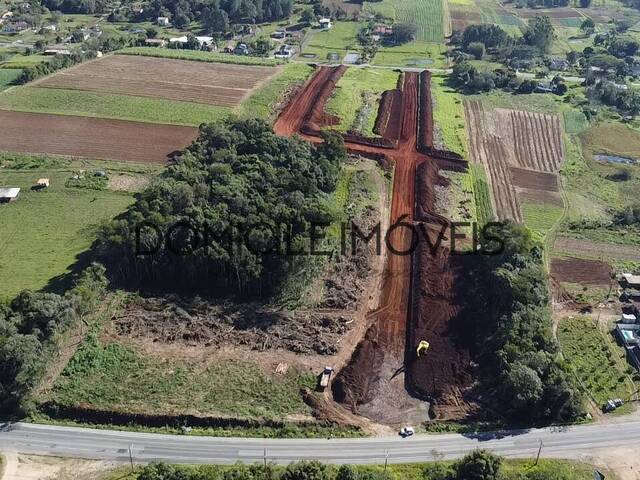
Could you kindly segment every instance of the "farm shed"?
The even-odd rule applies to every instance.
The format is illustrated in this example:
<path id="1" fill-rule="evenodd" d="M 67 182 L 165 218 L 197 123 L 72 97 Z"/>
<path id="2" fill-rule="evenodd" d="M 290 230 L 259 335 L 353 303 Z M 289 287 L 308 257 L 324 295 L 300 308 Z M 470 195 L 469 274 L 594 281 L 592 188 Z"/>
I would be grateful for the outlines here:
<path id="1" fill-rule="evenodd" d="M 637 369 L 640 370 L 640 325 L 636 324 L 630 324 L 618 323 L 616 326 L 616 331 L 621 341 L 625 348 L 628 361 Z"/>
<path id="2" fill-rule="evenodd" d="M 165 47 L 166 43 L 166 40 L 162 39 L 154 38 L 150 39 L 146 39 L 144 44 L 150 46 L 155 47 Z"/>
<path id="3" fill-rule="evenodd" d="M 635 288 L 636 289 L 640 288 L 640 275 L 636 275 L 625 273 L 624 273 L 621 278 L 620 282 L 623 287 L 631 288 Z"/>
<path id="4" fill-rule="evenodd" d="M 48 188 L 50 185 L 50 180 L 47 178 L 41 178 L 36 182 L 36 186 L 42 188 Z"/>
<path id="5" fill-rule="evenodd" d="M 0 203 L 8 203 L 16 201 L 18 197 L 20 192 L 20 188 L 0 188 Z"/>

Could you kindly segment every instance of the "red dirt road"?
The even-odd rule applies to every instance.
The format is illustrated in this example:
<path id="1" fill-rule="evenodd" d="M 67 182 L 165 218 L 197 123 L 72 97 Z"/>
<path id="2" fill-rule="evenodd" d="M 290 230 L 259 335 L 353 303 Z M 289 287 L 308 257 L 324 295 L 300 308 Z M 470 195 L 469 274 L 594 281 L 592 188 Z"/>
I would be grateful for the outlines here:
<path id="1" fill-rule="evenodd" d="M 403 375 L 393 375 L 403 367 L 405 356 L 405 345 L 411 281 L 411 256 L 391 253 L 387 258 L 378 310 L 371 312 L 372 325 L 354 354 L 349 365 L 341 371 L 334 383 L 334 393 L 337 400 L 350 406 L 353 411 L 377 421 L 392 423 L 403 420 L 411 410 L 415 410 L 421 419 L 426 419 L 426 407 L 406 393 Z M 404 221 L 412 223 L 414 211 L 416 167 L 429 159 L 417 151 L 419 83 L 419 76 L 415 73 L 406 73 L 402 88 L 402 112 L 400 133 L 397 147 L 393 149 L 383 148 L 345 141 L 347 148 L 351 153 L 386 158 L 395 164 L 393 195 L 391 209 L 391 224 L 404 217 Z M 330 68 L 321 68 L 283 112 L 274 127 L 277 134 L 284 135 L 299 133 L 312 110 L 323 109 L 326 99 L 321 98 L 322 86 L 331 76 Z M 410 229 L 398 228 L 390 232 L 388 245 L 397 252 L 409 251 L 412 239 Z M 399 406 L 404 418 L 389 418 L 390 412 L 397 411 Z M 303 134 L 304 139 L 318 140 Z"/>
<path id="2" fill-rule="evenodd" d="M 100 159 L 152 163 L 165 163 L 172 152 L 184 149 L 196 138 L 198 132 L 196 128 L 94 118 L 5 111 L 0 110 L 0 150 L 27 153 L 55 154 Z"/>
<path id="3" fill-rule="evenodd" d="M 410 395 L 407 390 L 423 395 L 433 393 L 433 399 L 441 392 L 463 403 L 459 390 L 467 380 L 464 371 L 468 362 L 468 352 L 459 351 L 450 334 L 451 324 L 457 312 L 450 288 L 456 276 L 448 266 L 451 260 L 447 249 L 439 250 L 436 261 L 444 268 L 430 270 L 434 263 L 422 264 L 413 272 L 413 231 L 402 227 L 383 232 L 388 249 L 378 308 L 368 314 L 371 326 L 356 349 L 348 365 L 340 371 L 332 385 L 334 399 L 350 408 L 353 412 L 378 422 L 397 425 L 428 420 L 427 403 Z M 434 185 L 444 180 L 437 174 L 440 168 L 462 169 L 467 162 L 449 157 L 448 152 L 433 151 L 433 135 L 429 75 L 405 72 L 399 84 L 399 97 L 392 102 L 386 102 L 381 111 L 378 124 L 385 126 L 385 146 L 377 146 L 368 139 L 345 135 L 345 144 L 349 152 L 375 158 L 386 164 L 395 164 L 390 225 L 400 222 L 412 225 L 416 214 L 416 183 L 418 167 L 430 173 L 421 177 L 420 221 L 430 222 L 433 218 L 424 213 L 434 211 Z M 324 116 L 324 108 L 337 78 L 344 72 L 340 68 L 323 68 L 319 69 L 283 112 L 274 127 L 277 134 L 284 135 L 300 134 L 306 140 L 318 142 L 319 128 L 331 121 Z M 446 366 L 442 372 L 436 372 L 415 358 L 416 342 L 427 334 L 435 347 L 426 359 L 435 365 Z M 421 295 L 437 299 L 428 306 L 410 292 L 424 285 L 431 291 L 420 288 Z M 411 316 L 416 307 L 434 308 L 438 311 L 425 311 L 425 315 Z M 455 378 L 444 378 L 449 368 L 460 374 Z M 436 377 L 442 388 L 436 392 L 430 387 Z M 420 148 L 433 152 L 437 159 L 420 152 Z M 466 411 L 463 405 L 455 414 L 465 415 Z"/>

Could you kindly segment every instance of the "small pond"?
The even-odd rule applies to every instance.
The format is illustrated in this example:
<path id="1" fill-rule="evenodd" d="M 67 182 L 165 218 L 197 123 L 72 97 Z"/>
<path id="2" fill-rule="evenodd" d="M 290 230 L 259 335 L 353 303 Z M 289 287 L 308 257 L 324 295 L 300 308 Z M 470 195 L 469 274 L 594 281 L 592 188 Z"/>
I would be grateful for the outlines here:
<path id="1" fill-rule="evenodd" d="M 630 165 L 634 165 L 638 164 L 638 160 L 630 158 L 622 157 L 613 155 L 599 154 L 594 156 L 594 158 L 599 161 L 613 163 Z"/>

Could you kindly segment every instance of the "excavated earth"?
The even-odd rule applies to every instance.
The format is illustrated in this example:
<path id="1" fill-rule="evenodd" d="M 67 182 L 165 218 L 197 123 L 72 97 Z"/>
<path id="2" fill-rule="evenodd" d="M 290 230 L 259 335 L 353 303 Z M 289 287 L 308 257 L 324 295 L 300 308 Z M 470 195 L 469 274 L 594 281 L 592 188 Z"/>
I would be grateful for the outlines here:
<path id="1" fill-rule="evenodd" d="M 348 365 L 339 372 L 332 384 L 333 398 L 353 412 L 378 422 L 393 425 L 427 420 L 429 416 L 427 399 L 438 404 L 436 414 L 443 418 L 464 418 L 471 411 L 464 398 L 463 392 L 470 382 L 469 366 L 470 356 L 468 348 L 457 340 L 465 331 L 456 329 L 459 310 L 455 303 L 459 300 L 455 287 L 463 276 L 463 269 L 456 267 L 447 249 L 443 247 L 432 254 L 426 242 L 420 241 L 415 249 L 415 238 L 411 228 L 389 229 L 386 243 L 388 250 L 378 308 L 369 314 L 371 326 L 356 349 Z M 390 223 L 402 222 L 412 225 L 417 219 L 429 223 L 434 217 L 434 186 L 445 181 L 437 174 L 441 167 L 462 171 L 467 164 L 449 152 L 440 152 L 433 149 L 433 125 L 428 73 L 404 72 L 397 89 L 384 94 L 375 130 L 383 135 L 382 140 L 345 135 L 345 145 L 350 152 L 379 160 L 383 167 L 395 166 Z M 344 72 L 344 67 L 321 67 L 283 111 L 273 127 L 281 136 L 297 134 L 310 141 L 317 142 L 320 129 L 334 123 L 323 111 L 337 81 Z M 418 360 L 415 354 L 416 345 L 423 339 L 429 341 L 432 346 L 428 354 Z M 418 215 L 416 219 L 416 184 L 419 177 Z M 439 217 L 439 221 L 446 223 L 446 219 Z"/>

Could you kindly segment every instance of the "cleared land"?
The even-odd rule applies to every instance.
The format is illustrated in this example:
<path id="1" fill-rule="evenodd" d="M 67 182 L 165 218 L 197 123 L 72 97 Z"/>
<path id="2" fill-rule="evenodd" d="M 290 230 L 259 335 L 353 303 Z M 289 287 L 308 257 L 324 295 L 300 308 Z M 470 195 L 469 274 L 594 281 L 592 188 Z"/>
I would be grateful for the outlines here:
<path id="1" fill-rule="evenodd" d="M 149 97 L 230 107 L 237 106 L 255 88 L 279 71 L 271 67 L 214 64 L 210 63 L 148 57 L 136 57 L 120 55 L 112 55 L 64 70 L 35 83 L 41 87 Z"/>
<path id="2" fill-rule="evenodd" d="M 555 242 L 554 249 L 558 252 L 572 254 L 584 257 L 607 259 L 614 259 L 624 261 L 640 261 L 640 247 L 628 245 L 618 245 L 602 242 L 564 237 L 558 237 Z"/>
<path id="3" fill-rule="evenodd" d="M 612 280 L 611 276 L 612 272 L 611 267 L 606 263 L 600 261 L 575 258 L 553 258 L 551 264 L 551 273 L 555 279 L 562 282 L 577 283 L 587 285 L 609 285 Z"/>
<path id="4" fill-rule="evenodd" d="M 519 196 L 521 187 L 525 199 L 535 199 L 536 194 L 532 195 L 531 191 L 546 192 L 558 192 L 559 186 L 557 174 L 565 156 L 561 125 L 558 117 L 554 115 L 505 109 L 486 110 L 480 101 L 465 101 L 465 108 L 471 156 L 474 162 L 484 165 L 493 194 L 493 210 L 500 220 L 510 219 L 520 223 L 524 220 Z M 557 203 L 557 199 L 549 197 L 549 203 Z M 545 204 L 544 194 L 539 194 Z"/>
<path id="5" fill-rule="evenodd" d="M 197 137 L 197 129 L 188 127 L 150 124 L 92 118 L 4 111 L 0 111 L 0 123 L 3 133 L 0 137 L 0 150 L 13 152 L 55 154 L 90 158 L 157 163 L 165 163 L 171 154 L 186 147 Z"/>
<path id="6" fill-rule="evenodd" d="M 131 47 L 116 51 L 118 55 L 125 55 L 164 58 L 224 64 L 264 66 L 275 66 L 284 62 L 274 59 L 255 57 L 230 55 L 221 53 L 199 51 L 199 50 L 174 49 L 150 47 Z"/>

